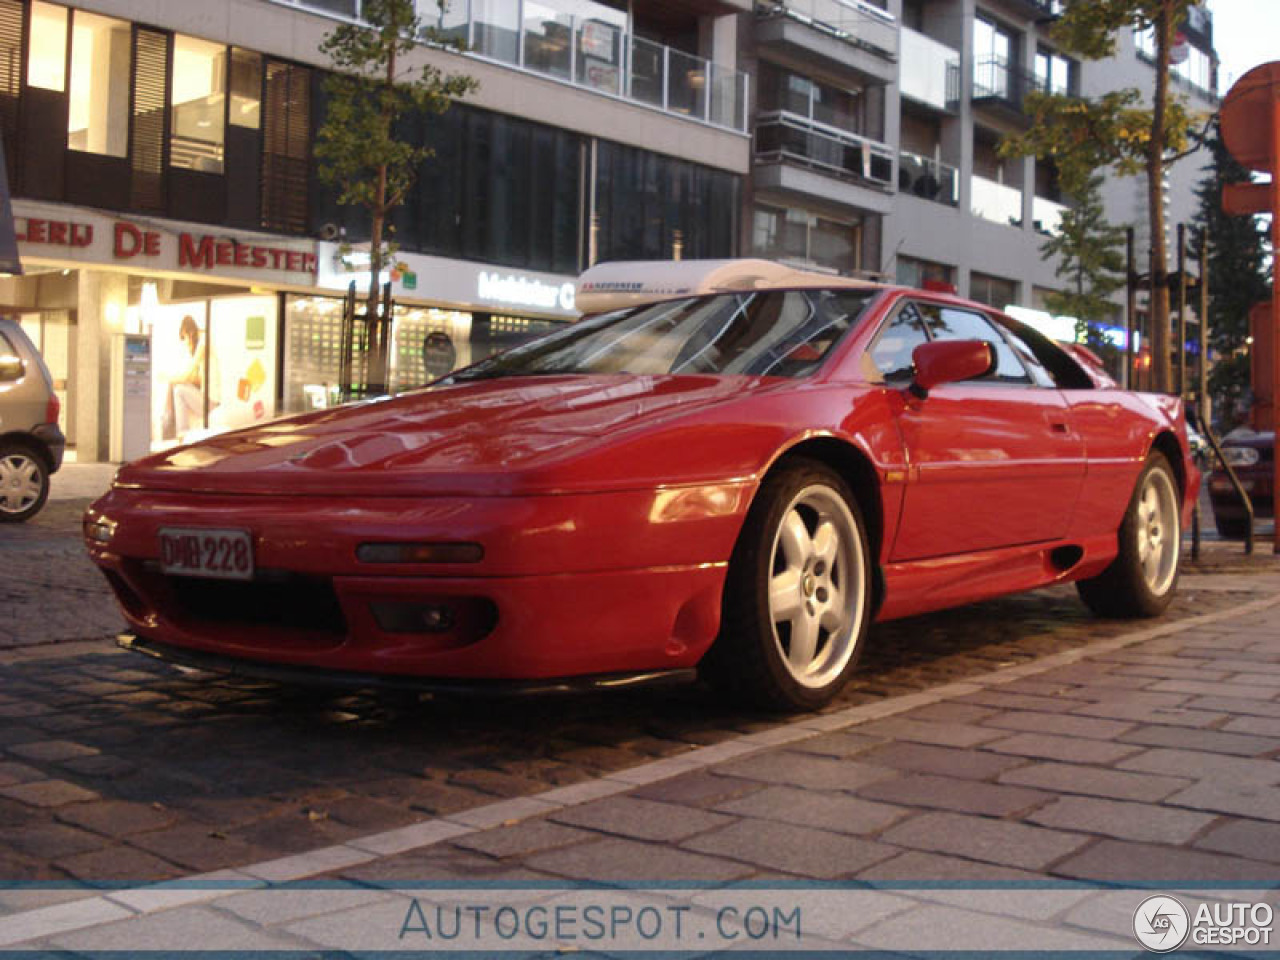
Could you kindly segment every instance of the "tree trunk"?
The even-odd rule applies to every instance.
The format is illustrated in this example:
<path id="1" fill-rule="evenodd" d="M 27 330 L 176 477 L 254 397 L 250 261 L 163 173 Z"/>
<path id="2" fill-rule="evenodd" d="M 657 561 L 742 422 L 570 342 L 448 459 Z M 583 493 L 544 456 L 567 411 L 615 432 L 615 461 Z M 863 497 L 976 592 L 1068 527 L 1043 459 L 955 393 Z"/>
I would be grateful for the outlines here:
<path id="1" fill-rule="evenodd" d="M 388 392 L 388 359 L 391 317 L 380 317 L 381 277 L 383 265 L 383 240 L 387 210 L 387 165 L 379 166 L 376 199 L 372 211 L 370 242 L 370 280 L 366 310 L 370 331 L 367 376 L 367 384 L 371 394 Z M 385 99 L 381 108 L 381 133 L 389 139 L 392 120 L 389 107 Z M 388 57 L 386 76 L 387 88 L 393 87 L 395 80 L 396 52 L 393 45 Z"/>
<path id="2" fill-rule="evenodd" d="M 1170 311 L 1165 234 L 1164 199 L 1164 147 L 1166 132 L 1165 116 L 1168 100 L 1170 49 L 1173 37 L 1173 3 L 1167 0 L 1156 15 L 1153 25 L 1156 43 L 1155 88 L 1151 134 L 1146 163 L 1152 272 L 1149 305 L 1152 364 L 1152 389 L 1157 392 L 1167 392 L 1171 389 L 1170 336 Z"/>

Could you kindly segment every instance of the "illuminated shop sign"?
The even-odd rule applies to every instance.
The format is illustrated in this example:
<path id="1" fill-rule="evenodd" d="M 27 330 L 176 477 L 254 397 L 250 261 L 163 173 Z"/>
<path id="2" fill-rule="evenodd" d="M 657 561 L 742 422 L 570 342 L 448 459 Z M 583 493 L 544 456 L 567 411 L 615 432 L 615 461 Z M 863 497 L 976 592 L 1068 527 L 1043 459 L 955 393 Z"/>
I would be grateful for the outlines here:
<path id="1" fill-rule="evenodd" d="M 478 274 L 477 287 L 477 296 L 479 300 L 505 305 L 535 309 L 571 311 L 575 309 L 575 288 L 573 283 L 550 284 L 530 277 L 486 272 L 482 271 Z"/>

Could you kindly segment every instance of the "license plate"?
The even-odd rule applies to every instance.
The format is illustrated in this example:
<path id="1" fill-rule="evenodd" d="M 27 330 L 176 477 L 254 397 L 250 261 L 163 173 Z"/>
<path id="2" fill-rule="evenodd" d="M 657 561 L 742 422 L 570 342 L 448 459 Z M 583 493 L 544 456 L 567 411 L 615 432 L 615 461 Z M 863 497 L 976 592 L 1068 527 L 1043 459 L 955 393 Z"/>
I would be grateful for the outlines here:
<path id="1" fill-rule="evenodd" d="M 252 542 L 249 532 L 241 530 L 163 528 L 159 532 L 160 561 L 163 572 L 173 575 L 241 580 L 251 580 L 254 573 Z"/>

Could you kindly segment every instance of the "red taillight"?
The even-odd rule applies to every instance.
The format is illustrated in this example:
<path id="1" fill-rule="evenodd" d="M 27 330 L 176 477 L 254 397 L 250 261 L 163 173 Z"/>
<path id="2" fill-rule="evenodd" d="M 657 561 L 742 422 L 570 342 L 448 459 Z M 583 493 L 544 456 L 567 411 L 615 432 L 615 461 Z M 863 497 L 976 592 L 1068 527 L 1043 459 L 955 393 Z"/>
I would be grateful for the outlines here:
<path id="1" fill-rule="evenodd" d="M 45 418 L 45 423 L 57 423 L 60 413 L 61 405 L 57 395 L 51 392 L 47 402 Z"/>

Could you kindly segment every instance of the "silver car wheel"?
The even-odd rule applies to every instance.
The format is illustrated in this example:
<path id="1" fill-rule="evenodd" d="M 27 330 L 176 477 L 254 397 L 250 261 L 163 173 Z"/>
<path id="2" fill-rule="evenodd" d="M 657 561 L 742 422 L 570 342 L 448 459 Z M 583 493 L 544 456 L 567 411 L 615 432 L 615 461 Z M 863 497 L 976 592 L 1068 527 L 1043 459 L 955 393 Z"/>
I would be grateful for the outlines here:
<path id="1" fill-rule="evenodd" d="M 0 457 L 0 513 L 17 514 L 28 510 L 42 495 L 45 479 L 44 468 L 34 457 L 17 451 Z"/>
<path id="2" fill-rule="evenodd" d="M 793 679 L 804 688 L 819 689 L 833 682 L 846 668 L 855 650 L 867 598 L 864 590 L 866 561 L 861 538 L 847 503 L 838 492 L 824 485 L 813 485 L 800 490 L 785 509 L 773 540 L 771 572 L 768 584 L 768 612 L 780 660 Z"/>
<path id="3" fill-rule="evenodd" d="M 1136 532 L 1139 567 L 1147 587 L 1154 596 L 1161 596 L 1170 589 L 1177 571 L 1180 546 L 1180 531 L 1177 494 L 1167 470 L 1156 469 L 1148 472 L 1138 498 Z"/>

